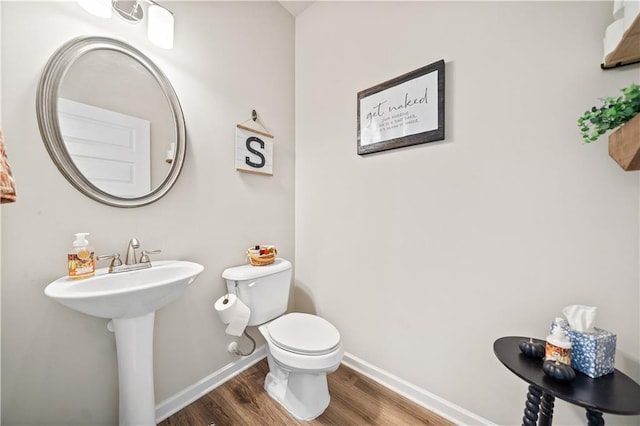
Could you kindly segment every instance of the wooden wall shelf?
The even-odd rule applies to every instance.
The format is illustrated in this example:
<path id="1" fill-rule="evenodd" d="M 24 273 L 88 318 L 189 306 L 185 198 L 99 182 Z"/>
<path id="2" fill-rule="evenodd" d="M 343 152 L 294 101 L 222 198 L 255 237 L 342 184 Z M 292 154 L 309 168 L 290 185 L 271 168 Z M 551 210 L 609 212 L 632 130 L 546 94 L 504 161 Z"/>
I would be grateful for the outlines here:
<path id="1" fill-rule="evenodd" d="M 632 24 L 627 31 L 625 31 L 621 40 L 615 49 L 605 57 L 605 61 L 601 65 L 601 69 L 610 69 L 633 64 L 640 63 L 640 14 L 638 14 Z"/>

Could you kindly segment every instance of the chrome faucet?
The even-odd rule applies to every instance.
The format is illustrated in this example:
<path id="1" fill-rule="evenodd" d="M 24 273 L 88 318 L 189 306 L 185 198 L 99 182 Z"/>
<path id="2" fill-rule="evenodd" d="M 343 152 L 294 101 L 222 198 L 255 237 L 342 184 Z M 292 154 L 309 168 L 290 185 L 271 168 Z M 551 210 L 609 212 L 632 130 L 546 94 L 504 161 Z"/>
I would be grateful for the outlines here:
<path id="1" fill-rule="evenodd" d="M 124 265 L 120 259 L 120 255 L 116 253 L 109 255 L 98 256 L 96 260 L 101 260 L 112 259 L 108 272 L 113 273 L 129 271 L 149 268 L 152 266 L 148 254 L 154 254 L 161 253 L 161 250 L 143 250 L 139 261 L 136 257 L 136 249 L 140 247 L 140 241 L 136 238 L 131 238 L 128 245 Z"/>

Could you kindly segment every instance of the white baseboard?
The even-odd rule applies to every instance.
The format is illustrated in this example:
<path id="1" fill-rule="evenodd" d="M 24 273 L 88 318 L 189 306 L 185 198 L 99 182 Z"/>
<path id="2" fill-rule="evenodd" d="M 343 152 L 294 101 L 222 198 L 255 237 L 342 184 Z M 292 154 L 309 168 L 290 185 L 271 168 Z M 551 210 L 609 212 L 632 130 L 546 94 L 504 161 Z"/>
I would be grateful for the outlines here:
<path id="1" fill-rule="evenodd" d="M 345 353 L 342 363 L 419 405 L 459 425 L 493 425 L 495 424 L 463 408 L 414 385 L 404 380 L 366 362 L 349 353 Z"/>
<path id="2" fill-rule="evenodd" d="M 162 401 L 156 405 L 156 422 L 159 423 L 200 398 L 219 386 L 266 357 L 266 347 L 263 345 L 258 347 L 254 353 L 227 365 L 174 395 Z"/>
<path id="3" fill-rule="evenodd" d="M 366 362 L 345 351 L 342 363 L 419 405 L 459 425 L 495 425 L 495 424 L 465 409 Z M 229 364 L 174 395 L 162 401 L 156 405 L 156 421 L 159 423 L 200 398 L 255 364 L 266 357 L 266 348 L 263 344 L 251 355 Z"/>

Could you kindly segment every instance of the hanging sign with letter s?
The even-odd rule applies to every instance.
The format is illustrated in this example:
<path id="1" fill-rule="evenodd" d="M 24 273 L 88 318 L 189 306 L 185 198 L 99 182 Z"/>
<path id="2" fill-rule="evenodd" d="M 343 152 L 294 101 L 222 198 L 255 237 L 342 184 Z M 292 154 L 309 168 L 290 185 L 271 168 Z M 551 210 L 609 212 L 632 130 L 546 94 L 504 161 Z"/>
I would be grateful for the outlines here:
<path id="1" fill-rule="evenodd" d="M 236 127 L 235 170 L 268 175 L 273 175 L 273 147 L 274 137 L 268 133 L 249 128 L 239 124 Z"/>

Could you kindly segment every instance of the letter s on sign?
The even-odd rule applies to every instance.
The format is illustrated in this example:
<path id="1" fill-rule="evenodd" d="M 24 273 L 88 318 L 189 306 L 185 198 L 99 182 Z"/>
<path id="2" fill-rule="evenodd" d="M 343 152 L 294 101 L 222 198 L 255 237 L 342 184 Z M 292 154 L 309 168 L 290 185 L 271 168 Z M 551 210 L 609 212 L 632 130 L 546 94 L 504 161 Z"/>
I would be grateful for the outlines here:
<path id="1" fill-rule="evenodd" d="M 256 137 L 249 137 L 246 141 L 246 147 L 248 151 L 260 158 L 260 162 L 256 163 L 252 162 L 248 156 L 245 157 L 245 163 L 251 167 L 260 168 L 264 167 L 266 163 L 266 160 L 263 154 L 259 151 L 251 147 L 251 142 L 255 142 L 259 143 L 261 149 L 264 149 L 265 145 L 264 141 Z"/>

